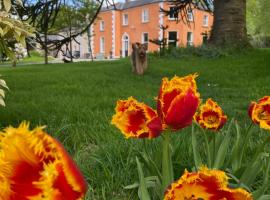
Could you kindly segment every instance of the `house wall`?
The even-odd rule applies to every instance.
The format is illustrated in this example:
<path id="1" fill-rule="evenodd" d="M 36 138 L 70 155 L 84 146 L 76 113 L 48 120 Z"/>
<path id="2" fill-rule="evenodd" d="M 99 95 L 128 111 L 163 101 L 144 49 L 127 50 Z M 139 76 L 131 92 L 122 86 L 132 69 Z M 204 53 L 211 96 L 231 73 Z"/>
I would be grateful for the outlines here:
<path id="1" fill-rule="evenodd" d="M 102 12 L 98 17 L 93 27 L 94 41 L 94 46 L 93 51 L 94 49 L 94 55 L 100 57 L 110 57 L 110 56 L 112 53 L 112 19 L 113 11 L 105 11 L 107 12 Z M 105 53 L 101 52 L 100 43 L 100 38 L 101 38 L 104 37 L 105 41 Z M 100 28 L 100 21 L 104 20 L 104 31 L 101 31 Z"/>
<path id="2" fill-rule="evenodd" d="M 194 18 L 194 22 L 187 23 L 182 21 L 170 20 L 168 16 L 166 16 L 160 12 L 160 8 L 169 9 L 169 3 L 161 2 L 159 3 L 154 3 L 122 10 L 111 10 L 103 11 L 99 14 L 98 18 L 94 24 L 92 34 L 94 34 L 92 44 L 93 52 L 94 57 L 115 58 L 121 57 L 123 52 L 123 36 L 126 35 L 129 39 L 129 45 L 128 54 L 130 55 L 132 49 L 131 47 L 132 43 L 138 42 L 142 43 L 142 33 L 148 33 L 148 39 L 162 39 L 162 32 L 159 27 L 161 25 L 168 25 L 169 27 L 166 31 L 165 37 L 167 38 L 170 31 L 177 31 L 177 46 L 187 46 L 187 32 L 193 32 L 193 46 L 200 46 L 203 42 L 203 37 L 202 33 L 208 33 L 209 36 L 213 21 L 213 17 L 210 13 L 196 9 L 193 10 Z M 142 22 L 142 9 L 147 9 L 149 13 L 149 22 Z M 100 38 L 105 37 L 105 53 L 100 53 Z M 158 45 L 148 42 L 148 51 L 155 51 L 159 49 Z M 203 16 L 208 14 L 208 27 L 203 27 Z M 128 14 L 128 24 L 123 26 L 123 15 Z M 100 21 L 103 20 L 105 27 L 104 31 L 100 31 Z"/>

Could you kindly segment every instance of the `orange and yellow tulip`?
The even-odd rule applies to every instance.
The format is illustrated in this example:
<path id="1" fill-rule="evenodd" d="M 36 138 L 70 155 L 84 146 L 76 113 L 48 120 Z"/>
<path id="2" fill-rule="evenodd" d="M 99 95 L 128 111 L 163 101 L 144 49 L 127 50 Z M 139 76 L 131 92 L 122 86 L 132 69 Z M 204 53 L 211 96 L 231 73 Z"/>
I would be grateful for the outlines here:
<path id="1" fill-rule="evenodd" d="M 266 96 L 262 98 L 257 102 L 252 102 L 249 108 L 249 110 L 248 112 L 250 117 L 254 123 L 258 124 L 261 128 L 265 129 L 270 130 L 270 96 Z"/>
<path id="2" fill-rule="evenodd" d="M 115 109 L 116 113 L 112 118 L 112 124 L 116 126 L 127 138 L 153 138 L 157 137 L 161 134 L 162 128 L 161 122 L 155 110 L 143 103 L 139 102 L 132 97 L 127 100 L 121 100 L 117 101 L 117 105 Z"/>
<path id="3" fill-rule="evenodd" d="M 23 123 L 17 128 L 9 127 L 0 133 L 0 199 L 5 200 L 82 200 L 87 190 L 87 185 L 81 173 L 74 162 L 59 142 L 44 132 L 42 127 L 39 127 L 33 130 L 29 130 L 29 124 Z"/>
<path id="4" fill-rule="evenodd" d="M 253 199 L 250 193 L 241 188 L 235 189 L 230 189 L 228 186 L 228 178 L 224 172 L 219 170 L 211 170 L 203 166 L 198 172 L 190 172 L 186 171 L 181 178 L 177 181 L 171 184 L 165 193 L 164 200 L 196 200 L 200 199 L 207 200 L 220 200 L 224 199 L 229 200 L 251 200 Z"/>
<path id="5" fill-rule="evenodd" d="M 219 105 L 211 99 L 207 99 L 206 103 L 200 106 L 200 107 L 199 111 L 195 114 L 194 118 L 195 120 L 202 128 L 216 131 L 222 128 L 226 122 L 227 121 L 227 117 L 224 113 Z"/>
<path id="6" fill-rule="evenodd" d="M 195 73 L 194 75 L 190 75 L 183 77 L 178 77 L 176 76 L 170 80 L 167 78 L 163 78 L 158 98 L 157 104 L 157 108 L 158 114 L 162 120 L 163 128 L 170 128 L 173 130 L 178 130 L 190 125 L 192 122 L 193 117 L 198 107 L 200 101 L 199 96 L 200 96 L 197 90 L 197 86 L 195 80 L 197 76 Z"/>

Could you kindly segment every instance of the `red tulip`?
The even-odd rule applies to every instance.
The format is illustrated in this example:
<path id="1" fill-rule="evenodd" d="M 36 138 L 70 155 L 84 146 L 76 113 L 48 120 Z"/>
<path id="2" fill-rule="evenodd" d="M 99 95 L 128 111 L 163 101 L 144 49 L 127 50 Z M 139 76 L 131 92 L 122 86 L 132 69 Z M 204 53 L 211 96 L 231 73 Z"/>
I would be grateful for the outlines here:
<path id="1" fill-rule="evenodd" d="M 169 127 L 175 130 L 181 129 L 185 127 L 191 125 L 193 117 L 198 107 L 200 101 L 195 79 L 198 76 L 196 75 L 189 75 L 185 77 L 180 77 L 182 78 L 176 76 L 170 80 L 167 78 L 163 78 L 158 98 L 157 107 L 158 114 L 162 121 L 164 129 L 165 128 Z"/>
<path id="2" fill-rule="evenodd" d="M 87 189 L 86 183 L 81 173 L 74 162 L 59 142 L 44 132 L 40 127 L 33 130 L 29 130 L 29 124 L 23 123 L 17 128 L 7 127 L 4 132 L 0 133 L 0 186 L 0 199 L 7 200 L 40 200 L 44 199 L 49 200 L 79 200 L 83 199 Z"/>
<path id="3" fill-rule="evenodd" d="M 262 128 L 265 129 L 270 130 L 270 96 L 266 96 L 262 98 L 257 102 L 252 102 L 250 106 L 249 105 L 248 113 L 253 122 L 257 124 Z"/>
<path id="4" fill-rule="evenodd" d="M 153 138 L 157 137 L 161 134 L 162 128 L 161 122 L 155 110 L 143 103 L 138 102 L 138 101 L 131 97 L 127 100 L 119 100 L 115 109 L 116 113 L 113 117 L 111 123 L 121 130 L 122 133 L 128 138 Z"/>

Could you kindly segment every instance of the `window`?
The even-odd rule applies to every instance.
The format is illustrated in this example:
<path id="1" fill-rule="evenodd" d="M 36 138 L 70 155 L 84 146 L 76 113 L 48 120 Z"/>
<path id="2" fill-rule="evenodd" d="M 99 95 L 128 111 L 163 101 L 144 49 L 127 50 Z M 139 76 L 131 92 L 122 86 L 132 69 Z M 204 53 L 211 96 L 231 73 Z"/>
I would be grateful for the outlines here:
<path id="1" fill-rule="evenodd" d="M 128 25 L 128 14 L 123 14 L 123 23 L 121 24 L 125 25 Z"/>
<path id="2" fill-rule="evenodd" d="M 147 9 L 143 9 L 142 12 L 142 22 L 144 23 L 149 21 L 149 10 Z"/>
<path id="3" fill-rule="evenodd" d="M 187 35 L 187 46 L 193 46 L 193 41 L 194 37 L 193 39 L 193 33 L 192 32 L 188 32 Z"/>
<path id="4" fill-rule="evenodd" d="M 106 38 L 102 37 L 100 39 L 100 53 L 105 53 L 105 39 Z"/>
<path id="5" fill-rule="evenodd" d="M 178 12 L 174 10 L 176 9 L 174 7 L 170 7 L 170 10 L 169 19 L 174 20 L 178 18 Z"/>
<path id="6" fill-rule="evenodd" d="M 188 21 L 193 21 L 194 19 L 193 13 L 192 9 L 188 9 L 187 13 L 187 17 Z"/>
<path id="7" fill-rule="evenodd" d="M 208 27 L 208 23 L 209 19 L 208 15 L 204 15 L 203 20 L 203 26 Z"/>
<path id="8" fill-rule="evenodd" d="M 102 21 L 104 20 L 100 21 L 100 31 L 104 31 L 105 25 L 104 21 Z"/>
<path id="9" fill-rule="evenodd" d="M 147 48 L 148 51 L 148 44 L 149 40 L 148 33 L 143 33 L 142 36 L 142 44 L 145 44 Z"/>
<path id="10" fill-rule="evenodd" d="M 176 47 L 177 45 L 177 32 L 175 31 L 171 31 L 173 32 L 169 32 L 168 43 L 170 48 L 171 47 Z"/>

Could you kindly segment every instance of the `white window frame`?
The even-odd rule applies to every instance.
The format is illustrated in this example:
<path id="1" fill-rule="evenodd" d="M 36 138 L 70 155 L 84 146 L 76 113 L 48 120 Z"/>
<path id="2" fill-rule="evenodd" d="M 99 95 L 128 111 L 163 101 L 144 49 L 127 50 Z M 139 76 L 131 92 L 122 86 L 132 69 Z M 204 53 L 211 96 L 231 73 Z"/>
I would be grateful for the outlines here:
<path id="1" fill-rule="evenodd" d="M 178 19 L 174 17 L 172 18 L 169 13 L 168 18 L 170 20 L 176 20 Z M 170 7 L 169 9 L 170 9 L 174 7 Z M 177 15 L 178 15 L 178 14 L 177 13 Z"/>
<path id="2" fill-rule="evenodd" d="M 149 22 L 149 9 L 142 9 L 142 22 L 144 23 Z"/>
<path id="3" fill-rule="evenodd" d="M 105 29 L 105 24 L 104 20 L 101 20 L 99 26 L 100 24 L 100 31 L 104 31 Z"/>
<path id="4" fill-rule="evenodd" d="M 104 37 L 100 37 L 100 53 L 105 53 L 105 38 Z"/>
<path id="5" fill-rule="evenodd" d="M 203 25 L 204 27 L 208 27 L 209 25 L 209 16 L 208 15 L 204 15 L 203 18 Z"/>
<path id="6" fill-rule="evenodd" d="M 128 18 L 128 14 L 127 13 L 123 13 L 122 18 L 122 25 L 127 26 L 128 24 L 128 20 L 129 22 Z"/>
<path id="7" fill-rule="evenodd" d="M 187 12 L 187 20 L 191 22 L 195 21 L 194 20 L 194 11 L 192 9 L 188 9 Z"/>
<path id="8" fill-rule="evenodd" d="M 194 33 L 189 31 L 187 33 L 187 44 L 190 46 L 193 46 L 194 44 Z M 189 39 L 188 36 L 190 32 L 191 34 L 190 40 L 188 40 Z"/>
<path id="9" fill-rule="evenodd" d="M 141 43 L 143 44 L 147 44 L 147 51 L 149 47 L 148 48 L 149 42 L 149 33 L 147 32 L 143 32 L 142 34 L 142 38 Z M 148 41 L 145 41 L 144 39 L 144 35 L 147 34 Z"/>

